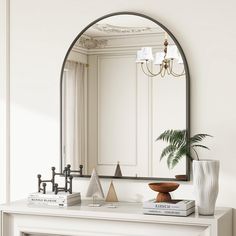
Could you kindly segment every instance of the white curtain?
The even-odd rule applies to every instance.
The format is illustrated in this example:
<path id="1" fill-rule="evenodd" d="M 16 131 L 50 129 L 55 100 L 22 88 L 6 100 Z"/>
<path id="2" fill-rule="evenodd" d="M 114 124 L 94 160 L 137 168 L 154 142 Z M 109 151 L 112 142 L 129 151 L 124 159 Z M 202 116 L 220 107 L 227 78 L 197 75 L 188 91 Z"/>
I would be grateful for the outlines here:
<path id="1" fill-rule="evenodd" d="M 71 164 L 73 169 L 79 169 L 80 164 L 84 165 L 86 160 L 86 131 L 87 99 L 86 101 L 87 93 L 87 87 L 86 78 L 87 76 L 86 65 L 81 63 L 71 61 L 67 61 L 65 66 L 63 82 L 63 133 L 64 159 L 64 164 Z"/>

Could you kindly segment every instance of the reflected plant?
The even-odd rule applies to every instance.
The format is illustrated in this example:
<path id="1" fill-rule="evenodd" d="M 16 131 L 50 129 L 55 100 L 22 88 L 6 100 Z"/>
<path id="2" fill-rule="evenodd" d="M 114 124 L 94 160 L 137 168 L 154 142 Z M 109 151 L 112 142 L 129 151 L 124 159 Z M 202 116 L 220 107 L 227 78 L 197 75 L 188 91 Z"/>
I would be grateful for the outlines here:
<path id="1" fill-rule="evenodd" d="M 188 139 L 187 136 L 187 131 L 185 130 L 166 130 L 155 140 L 157 141 L 161 140 L 167 142 L 169 145 L 163 149 L 162 154 L 161 152 L 160 162 L 163 158 L 167 158 L 167 164 L 169 169 L 173 169 L 179 162 L 185 156 L 191 159 L 199 160 L 199 157 L 196 148 L 200 148 L 209 149 L 207 146 L 200 144 L 206 137 L 214 137 L 208 134 L 197 134 L 193 136 Z M 193 157 L 191 153 L 195 153 L 196 157 L 196 158 Z"/>

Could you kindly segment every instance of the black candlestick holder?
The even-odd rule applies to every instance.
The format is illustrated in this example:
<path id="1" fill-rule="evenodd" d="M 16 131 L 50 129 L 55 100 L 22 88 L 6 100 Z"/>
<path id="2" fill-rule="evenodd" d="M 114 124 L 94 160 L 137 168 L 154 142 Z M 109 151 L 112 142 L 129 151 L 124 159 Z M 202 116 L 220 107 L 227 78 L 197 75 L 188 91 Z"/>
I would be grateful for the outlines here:
<path id="1" fill-rule="evenodd" d="M 64 168 L 63 173 L 57 173 L 55 170 L 57 169 L 54 167 L 51 168 L 52 172 L 52 178 L 47 180 L 42 180 L 41 177 L 43 177 L 39 174 L 37 175 L 38 181 L 38 192 L 41 192 L 41 190 L 43 194 L 46 194 L 46 189 L 47 183 L 51 183 L 52 187 L 52 192 L 55 192 L 53 193 L 58 194 L 58 192 L 70 192 L 68 193 L 72 194 L 72 183 L 73 177 L 71 174 L 70 165 L 68 165 Z M 65 178 L 64 179 L 64 187 L 59 187 L 58 183 L 55 182 L 55 177 L 58 176 Z M 82 174 L 82 169 L 81 172 Z"/>
<path id="2" fill-rule="evenodd" d="M 79 165 L 79 170 L 71 170 L 71 166 L 69 163 L 67 166 L 68 174 L 71 175 L 71 173 L 77 173 L 81 176 L 83 176 L 83 165 Z"/>

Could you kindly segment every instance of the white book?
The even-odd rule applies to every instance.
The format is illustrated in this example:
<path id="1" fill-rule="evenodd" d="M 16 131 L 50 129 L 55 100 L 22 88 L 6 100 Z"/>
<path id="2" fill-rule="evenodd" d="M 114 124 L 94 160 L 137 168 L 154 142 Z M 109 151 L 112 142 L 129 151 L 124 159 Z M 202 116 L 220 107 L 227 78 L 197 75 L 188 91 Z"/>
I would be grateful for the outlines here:
<path id="1" fill-rule="evenodd" d="M 63 199 L 61 198 L 67 199 L 71 199 L 75 197 L 80 197 L 80 193 L 79 192 L 70 194 L 71 193 L 65 192 L 58 192 L 58 194 L 56 194 L 53 192 L 49 192 L 45 194 L 37 192 L 33 193 L 31 193 L 27 196 L 29 197 L 33 197 L 44 198 L 42 199 L 47 198 L 51 198 L 56 199 L 58 198 Z"/>
<path id="2" fill-rule="evenodd" d="M 72 199 L 74 200 L 66 201 L 66 199 L 59 198 L 55 199 L 39 198 L 35 198 L 29 197 L 28 200 L 28 204 L 38 205 L 51 206 L 69 206 L 76 205 L 81 203 L 81 198 L 79 197 Z"/>
<path id="3" fill-rule="evenodd" d="M 169 210 L 163 209 L 165 210 L 157 209 L 150 209 L 144 208 L 143 211 L 144 214 L 156 215 L 160 215 L 175 216 L 187 216 L 193 213 L 194 211 L 195 213 L 195 207 L 193 207 L 185 211 L 183 210 L 177 210 L 167 209 Z"/>
<path id="4" fill-rule="evenodd" d="M 183 210 L 185 211 L 195 206 L 195 201 L 193 200 L 172 200 L 169 202 L 161 202 L 157 203 L 155 199 L 151 199 L 151 200 L 143 202 L 143 208 L 152 209 L 164 209 Z"/>
<path id="5" fill-rule="evenodd" d="M 28 201 L 31 202 L 41 202 L 56 203 L 62 203 L 69 204 L 71 203 L 80 201 L 80 197 L 76 197 L 68 200 L 69 199 L 57 198 L 48 198 L 32 197 L 28 197 Z"/>
<path id="6" fill-rule="evenodd" d="M 68 206 L 78 204 L 81 202 L 81 198 L 80 193 L 76 193 L 68 194 L 70 193 L 59 192 L 57 195 L 53 193 L 41 194 L 43 193 L 32 193 L 28 195 L 28 203 L 31 204 L 43 205 L 54 206 L 52 205 L 59 206 Z"/>

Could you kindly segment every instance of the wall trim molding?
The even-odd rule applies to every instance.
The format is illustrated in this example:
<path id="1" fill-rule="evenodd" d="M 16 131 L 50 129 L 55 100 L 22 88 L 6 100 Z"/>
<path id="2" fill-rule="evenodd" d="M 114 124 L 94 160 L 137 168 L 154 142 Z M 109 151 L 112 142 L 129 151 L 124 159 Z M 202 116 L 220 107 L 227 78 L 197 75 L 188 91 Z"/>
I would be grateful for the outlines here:
<path id="1" fill-rule="evenodd" d="M 110 53 L 111 54 L 118 53 L 122 54 L 127 53 L 132 54 L 136 54 L 137 50 L 140 50 L 142 46 L 146 46 L 145 45 L 138 45 L 127 45 L 107 47 L 99 49 L 94 49 L 90 50 L 82 48 L 83 47 L 74 46 L 74 49 L 73 47 L 72 51 L 80 53 L 87 55 L 92 55 L 96 54 L 97 55 L 102 54 L 106 54 Z M 154 49 L 153 50 L 163 51 L 163 46 L 161 45 L 158 46 L 153 44 L 148 45 L 150 46 Z"/>
<path id="2" fill-rule="evenodd" d="M 138 49 L 139 51 L 141 47 L 148 46 L 152 47 L 154 50 L 163 51 L 164 49 L 163 42 L 164 44 L 164 34 L 158 33 L 160 34 L 139 35 L 133 34 L 135 35 L 112 36 L 95 37 L 91 37 L 86 35 L 82 35 L 75 44 L 72 49 L 73 51 L 85 54 L 87 55 L 112 53 L 126 53 L 128 52 L 137 54 L 136 53 Z M 171 46 L 174 43 L 170 37 L 168 41 Z"/>
<path id="3" fill-rule="evenodd" d="M 9 202 L 11 197 L 10 196 L 10 0 L 0 0 L 0 50 L 0 68 L 1 66 L 0 73 L 2 95 L 2 99 L 3 107 L 1 112 L 3 117 L 0 117 L 3 121 L 1 129 L 3 133 L 3 141 L 1 145 L 3 145 L 2 150 L 3 148 L 3 155 L 2 159 L 4 172 L 4 178 L 1 183 L 4 187 L 4 201 Z"/>
<path id="4" fill-rule="evenodd" d="M 98 97 L 97 98 L 97 105 L 98 109 L 97 112 L 98 116 L 97 135 L 97 148 L 98 146 L 97 155 L 97 165 L 100 166 L 116 166 L 116 163 L 104 163 L 101 158 L 100 147 L 100 142 L 99 144 L 100 138 L 100 125 L 99 127 L 100 119 L 100 105 L 101 107 L 100 96 L 101 92 L 100 90 L 101 72 L 100 68 L 101 60 L 105 59 L 120 58 L 133 58 L 133 55 L 125 54 L 127 55 L 111 55 L 107 54 L 109 55 L 105 55 L 99 56 L 97 58 L 97 82 L 98 80 L 97 93 Z M 135 72 L 136 73 L 136 77 L 135 79 L 136 83 L 135 90 L 135 104 L 136 102 L 135 109 L 136 117 L 134 122 L 136 127 L 135 134 L 136 139 L 135 140 L 135 160 L 131 163 L 130 164 L 126 163 L 122 163 L 123 166 L 129 166 L 129 167 L 133 166 L 137 166 L 138 162 L 138 147 L 137 142 L 138 144 L 137 135 L 138 131 L 137 122 L 137 114 L 138 92 L 137 85 L 138 81 L 137 74 L 137 66 Z"/>

